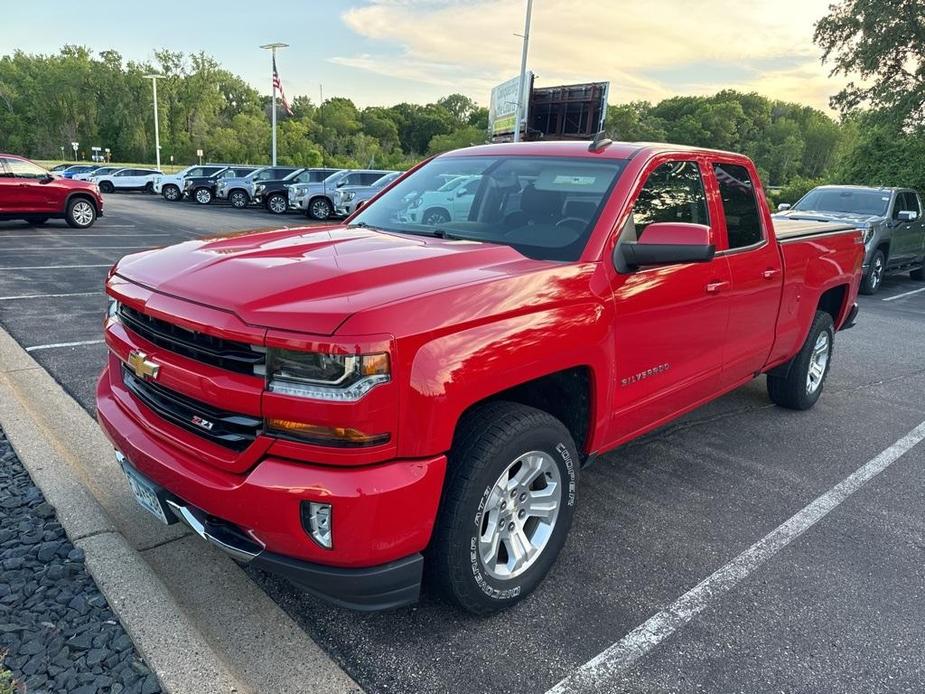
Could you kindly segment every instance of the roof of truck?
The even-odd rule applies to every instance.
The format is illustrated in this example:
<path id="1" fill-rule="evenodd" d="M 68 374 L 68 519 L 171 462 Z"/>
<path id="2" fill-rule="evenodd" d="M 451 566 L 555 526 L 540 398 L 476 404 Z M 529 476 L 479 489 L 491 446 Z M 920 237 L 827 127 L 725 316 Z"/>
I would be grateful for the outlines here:
<path id="1" fill-rule="evenodd" d="M 675 144 L 640 142 L 605 142 L 596 150 L 590 151 L 591 141 L 534 141 L 517 143 L 499 143 L 475 146 L 448 152 L 447 155 L 481 156 L 488 155 L 516 155 L 584 157 L 600 157 L 614 159 L 631 159 L 640 154 L 654 155 L 664 152 L 698 152 L 745 158 L 743 154 Z"/>

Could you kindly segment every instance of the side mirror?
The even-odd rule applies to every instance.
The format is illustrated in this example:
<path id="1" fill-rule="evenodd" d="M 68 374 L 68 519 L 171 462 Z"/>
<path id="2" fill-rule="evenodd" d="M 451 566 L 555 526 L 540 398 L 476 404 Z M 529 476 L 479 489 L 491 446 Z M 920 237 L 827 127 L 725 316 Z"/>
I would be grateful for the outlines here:
<path id="1" fill-rule="evenodd" d="M 785 211 L 790 209 L 791 208 L 791 204 L 787 203 L 779 203 L 777 207 L 777 211 Z"/>
<path id="2" fill-rule="evenodd" d="M 614 252 L 614 263 L 617 270 L 622 273 L 630 272 L 639 267 L 704 262 L 710 261 L 715 253 L 715 247 L 710 240 L 710 226 L 689 223 L 659 222 L 650 224 L 644 229 L 641 242 L 619 242 Z"/>
<path id="3" fill-rule="evenodd" d="M 904 210 L 897 213 L 897 220 L 901 222 L 911 222 L 916 220 L 918 215 L 915 211 Z"/>
<path id="4" fill-rule="evenodd" d="M 46 173 L 46 175 L 41 178 L 40 181 L 41 184 L 47 184 L 55 180 L 55 177 L 50 173 Z"/>
<path id="5" fill-rule="evenodd" d="M 342 179 L 335 184 L 335 187 L 340 188 L 345 186 L 347 181 Z"/>

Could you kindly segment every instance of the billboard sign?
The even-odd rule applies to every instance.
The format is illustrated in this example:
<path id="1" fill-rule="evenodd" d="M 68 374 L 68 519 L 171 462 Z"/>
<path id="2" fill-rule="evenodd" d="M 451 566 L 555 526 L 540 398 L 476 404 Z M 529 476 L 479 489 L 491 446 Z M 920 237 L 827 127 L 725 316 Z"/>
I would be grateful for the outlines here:
<path id="1" fill-rule="evenodd" d="M 491 94 L 489 113 L 489 128 L 492 139 L 498 138 L 505 139 L 505 136 L 513 136 L 515 125 L 518 99 L 517 98 L 518 87 L 520 80 L 519 75 L 493 88 Z M 526 111 L 529 107 L 529 101 L 534 78 L 533 73 L 528 71 L 525 76 L 522 102 Z M 525 111 L 523 121 L 527 121 L 528 115 Z"/>

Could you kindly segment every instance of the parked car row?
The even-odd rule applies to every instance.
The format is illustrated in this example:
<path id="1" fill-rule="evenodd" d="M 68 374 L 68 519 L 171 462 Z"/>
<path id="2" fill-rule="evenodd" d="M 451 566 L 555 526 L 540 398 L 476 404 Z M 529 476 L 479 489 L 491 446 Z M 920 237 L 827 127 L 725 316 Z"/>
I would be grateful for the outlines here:
<path id="1" fill-rule="evenodd" d="M 400 175 L 397 171 L 366 169 L 347 169 L 283 166 L 248 166 L 229 164 L 209 164 L 189 167 L 171 176 L 154 176 L 152 191 L 172 202 L 186 199 L 204 205 L 210 204 L 217 200 L 224 200 L 239 209 L 261 205 L 272 214 L 284 214 L 291 210 L 296 210 L 315 220 L 323 220 L 336 216 L 345 216 L 352 213 Z"/>
<path id="2" fill-rule="evenodd" d="M 829 221 L 851 224 L 863 230 L 865 249 L 861 292 L 869 295 L 877 293 L 886 274 L 909 273 L 913 280 L 925 281 L 925 221 L 921 199 L 918 193 L 911 189 L 895 187 L 877 187 L 824 185 L 814 188 L 793 205 L 780 204 L 774 218 L 810 221 Z"/>

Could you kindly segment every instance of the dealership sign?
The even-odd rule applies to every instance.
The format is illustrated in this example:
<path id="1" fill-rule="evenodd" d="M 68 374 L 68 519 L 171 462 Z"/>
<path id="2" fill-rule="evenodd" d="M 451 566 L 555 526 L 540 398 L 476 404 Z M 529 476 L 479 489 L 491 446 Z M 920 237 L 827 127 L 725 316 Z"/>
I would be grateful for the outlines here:
<path id="1" fill-rule="evenodd" d="M 520 78 L 516 77 L 499 85 L 492 89 L 489 113 L 489 127 L 492 137 L 514 134 L 518 99 L 517 95 Z M 522 101 L 524 109 L 523 119 L 526 123 L 528 115 L 527 111 L 534 78 L 533 73 L 528 71 L 524 80 Z"/>

